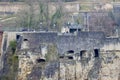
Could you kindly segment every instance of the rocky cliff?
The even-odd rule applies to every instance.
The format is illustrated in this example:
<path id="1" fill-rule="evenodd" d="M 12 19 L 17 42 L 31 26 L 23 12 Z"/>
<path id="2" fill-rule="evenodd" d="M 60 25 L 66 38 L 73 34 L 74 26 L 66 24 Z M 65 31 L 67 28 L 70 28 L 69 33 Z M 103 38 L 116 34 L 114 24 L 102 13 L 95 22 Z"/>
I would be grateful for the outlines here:
<path id="1" fill-rule="evenodd" d="M 31 63 L 23 64 L 24 66 L 21 65 L 21 75 L 25 75 L 20 77 L 22 77 L 22 79 L 19 78 L 19 80 L 52 80 L 120 80 L 120 62 L 119 64 L 120 58 L 120 51 L 116 51 L 112 50 L 112 51 L 101 50 L 99 51 L 99 55 L 95 56 L 94 51 L 92 50 L 90 50 L 81 55 L 74 56 L 72 60 L 72 58 L 65 57 L 67 56 L 62 57 L 55 61 L 41 62 L 35 64 L 31 62 Z M 31 68 L 29 67 L 30 65 L 32 66 Z M 30 61 L 30 59 L 26 61 Z M 28 70 L 25 70 L 26 68 Z M 25 63 L 25 61 L 23 62 Z M 24 67 L 25 69 L 23 69 Z"/>

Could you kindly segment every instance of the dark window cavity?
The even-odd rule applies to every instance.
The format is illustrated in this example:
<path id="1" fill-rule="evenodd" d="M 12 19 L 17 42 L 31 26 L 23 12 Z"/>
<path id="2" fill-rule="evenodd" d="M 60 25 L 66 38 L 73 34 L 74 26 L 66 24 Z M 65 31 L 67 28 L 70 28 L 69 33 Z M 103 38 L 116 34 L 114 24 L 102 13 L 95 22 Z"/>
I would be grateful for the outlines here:
<path id="1" fill-rule="evenodd" d="M 28 41 L 28 39 L 24 39 L 24 41 Z"/>
<path id="2" fill-rule="evenodd" d="M 73 56 L 68 56 L 68 59 L 73 59 Z"/>
<path id="3" fill-rule="evenodd" d="M 66 52 L 68 53 L 74 53 L 74 51 L 73 50 L 69 50 L 69 51 Z"/>
<path id="4" fill-rule="evenodd" d="M 64 58 L 64 56 L 59 56 L 59 58 Z"/>
<path id="5" fill-rule="evenodd" d="M 73 33 L 78 30 L 76 29 L 70 29 L 70 33 Z"/>
<path id="6" fill-rule="evenodd" d="M 45 62 L 45 59 L 37 59 L 37 61 L 38 63 L 43 62 Z"/>
<path id="7" fill-rule="evenodd" d="M 21 35 L 16 35 L 16 40 L 19 40 L 20 36 Z"/>
<path id="8" fill-rule="evenodd" d="M 99 57 L 99 49 L 94 49 L 94 57 Z"/>

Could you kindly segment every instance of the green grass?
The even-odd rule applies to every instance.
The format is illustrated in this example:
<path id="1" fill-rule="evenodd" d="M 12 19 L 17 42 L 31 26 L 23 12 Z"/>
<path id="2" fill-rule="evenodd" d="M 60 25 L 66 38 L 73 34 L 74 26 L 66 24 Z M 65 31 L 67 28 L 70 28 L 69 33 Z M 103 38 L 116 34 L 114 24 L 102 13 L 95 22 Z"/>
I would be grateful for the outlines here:
<path id="1" fill-rule="evenodd" d="M 48 45 L 48 53 L 45 55 L 46 61 L 53 61 L 58 59 L 58 56 L 56 46 L 52 44 Z"/>

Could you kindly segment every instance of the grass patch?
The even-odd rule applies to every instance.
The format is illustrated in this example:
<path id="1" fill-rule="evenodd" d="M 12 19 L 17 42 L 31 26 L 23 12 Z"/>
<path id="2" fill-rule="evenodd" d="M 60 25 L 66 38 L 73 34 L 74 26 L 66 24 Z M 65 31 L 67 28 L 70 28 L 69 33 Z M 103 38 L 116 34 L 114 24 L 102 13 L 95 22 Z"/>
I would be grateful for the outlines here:
<path id="1" fill-rule="evenodd" d="M 51 44 L 49 44 L 48 47 L 48 53 L 45 55 L 46 61 L 53 61 L 58 59 L 57 49 L 55 45 Z"/>

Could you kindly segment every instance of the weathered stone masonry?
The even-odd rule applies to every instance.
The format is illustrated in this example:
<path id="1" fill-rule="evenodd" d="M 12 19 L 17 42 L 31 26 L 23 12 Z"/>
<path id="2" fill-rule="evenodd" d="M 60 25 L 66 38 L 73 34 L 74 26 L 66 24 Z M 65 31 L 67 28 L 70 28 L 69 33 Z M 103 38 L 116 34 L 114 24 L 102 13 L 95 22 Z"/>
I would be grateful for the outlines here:
<path id="1" fill-rule="evenodd" d="M 36 32 L 34 33 L 23 33 L 22 36 L 23 34 L 23 39 L 27 39 L 29 44 L 29 46 L 28 44 L 29 48 L 39 48 L 40 44 L 44 43 L 48 44 L 46 43 L 52 43 L 57 45 L 58 53 L 61 54 L 65 54 L 63 53 L 70 50 L 74 50 L 77 53 L 81 51 L 82 50 L 98 49 L 100 49 L 101 47 L 101 49 L 108 45 L 114 45 L 114 48 L 116 44 L 118 48 L 120 45 L 119 46 L 120 39 L 118 38 L 106 38 L 104 34 L 101 32 L 79 32 L 76 34 L 60 34 L 56 32 Z M 113 48 L 112 46 L 111 49 Z M 117 47 L 116 49 L 118 49 Z"/>

